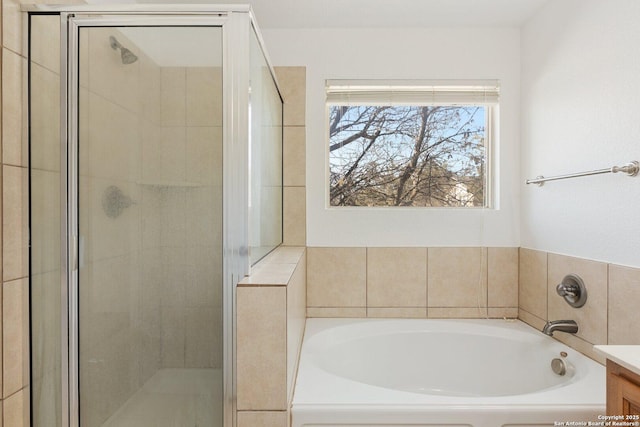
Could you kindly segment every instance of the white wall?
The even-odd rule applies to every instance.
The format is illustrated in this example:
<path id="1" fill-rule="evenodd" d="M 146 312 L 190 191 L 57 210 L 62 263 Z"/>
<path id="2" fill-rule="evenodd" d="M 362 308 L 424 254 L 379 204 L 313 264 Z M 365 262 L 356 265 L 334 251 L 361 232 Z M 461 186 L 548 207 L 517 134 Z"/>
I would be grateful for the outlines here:
<path id="1" fill-rule="evenodd" d="M 522 180 L 539 175 L 552 175 L 603 168 L 640 159 L 640 27 L 640 3 L 636 0 L 560 0 L 550 2 L 525 25 L 522 32 Z M 631 178 L 618 175 L 601 175 L 549 183 L 542 187 L 522 185 L 521 223 L 522 227 L 521 246 L 535 249 L 638 267 L 640 263 L 640 177 Z"/>
<path id="2" fill-rule="evenodd" d="M 307 246 L 519 246 L 519 149 L 520 31 L 514 29 L 388 29 L 264 30 L 263 35 L 273 64 L 285 66 L 307 66 L 307 140 L 306 144 L 307 224 Z M 500 200 L 499 209 L 491 210 L 414 209 L 326 208 L 327 154 L 325 124 L 325 100 L 324 87 L 326 79 L 499 79 L 501 83 L 500 161 L 498 168 Z"/>

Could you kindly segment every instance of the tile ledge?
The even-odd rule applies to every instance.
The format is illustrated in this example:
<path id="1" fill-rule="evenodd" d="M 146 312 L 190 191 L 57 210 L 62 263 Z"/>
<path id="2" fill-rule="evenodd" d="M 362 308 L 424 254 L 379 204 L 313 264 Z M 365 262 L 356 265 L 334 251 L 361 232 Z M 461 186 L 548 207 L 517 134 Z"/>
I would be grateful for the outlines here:
<path id="1" fill-rule="evenodd" d="M 306 249 L 304 246 L 289 246 L 281 245 L 275 249 L 267 255 L 254 266 L 258 267 L 264 264 L 271 263 L 275 264 L 292 263 L 294 264 L 299 262 L 302 256 Z"/>
<path id="2" fill-rule="evenodd" d="M 251 268 L 250 274 L 242 279 L 237 286 L 287 286 L 300 262 L 305 251 L 306 247 L 290 246 L 280 246 L 273 251 Z"/>

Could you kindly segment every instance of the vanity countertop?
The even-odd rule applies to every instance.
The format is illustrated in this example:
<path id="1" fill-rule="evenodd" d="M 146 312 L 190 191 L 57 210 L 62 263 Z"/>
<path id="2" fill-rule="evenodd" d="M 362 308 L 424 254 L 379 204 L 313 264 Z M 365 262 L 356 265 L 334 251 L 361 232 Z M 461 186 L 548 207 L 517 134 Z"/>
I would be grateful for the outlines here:
<path id="1" fill-rule="evenodd" d="M 639 375 L 640 375 L 640 345 L 595 345 L 594 349 L 603 354 L 609 359 Z"/>

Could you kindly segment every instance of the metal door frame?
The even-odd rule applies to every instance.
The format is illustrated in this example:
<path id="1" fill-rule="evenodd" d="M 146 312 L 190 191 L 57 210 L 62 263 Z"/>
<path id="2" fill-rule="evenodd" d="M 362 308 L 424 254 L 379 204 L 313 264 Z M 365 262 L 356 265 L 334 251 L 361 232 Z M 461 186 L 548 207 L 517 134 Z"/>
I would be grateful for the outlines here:
<path id="1" fill-rule="evenodd" d="M 278 83 L 250 7 L 245 5 L 158 5 L 127 4 L 123 5 L 24 5 L 21 10 L 34 14 L 60 14 L 61 90 L 61 261 L 62 391 L 62 426 L 79 427 L 79 385 L 78 250 L 79 246 L 78 225 L 78 126 L 79 72 L 79 29 L 84 27 L 149 26 L 159 27 L 182 26 L 213 26 L 222 28 L 223 46 L 223 304 L 223 329 L 224 427 L 234 427 L 236 422 L 235 351 L 236 344 L 235 305 L 236 284 L 249 272 L 248 243 L 248 218 L 247 195 L 248 191 L 249 89 L 249 41 L 253 30 L 262 49 L 277 88 Z"/>

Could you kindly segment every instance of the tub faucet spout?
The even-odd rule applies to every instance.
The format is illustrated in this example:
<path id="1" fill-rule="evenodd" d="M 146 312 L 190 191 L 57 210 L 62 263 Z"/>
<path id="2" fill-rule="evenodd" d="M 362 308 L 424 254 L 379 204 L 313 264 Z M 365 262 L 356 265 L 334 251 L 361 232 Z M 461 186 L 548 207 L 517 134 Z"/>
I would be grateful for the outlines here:
<path id="1" fill-rule="evenodd" d="M 568 332 L 566 333 L 576 334 L 578 331 L 578 326 L 576 322 L 572 320 L 557 320 L 555 321 L 550 321 L 546 323 L 542 331 L 544 333 L 550 336 L 552 336 L 555 331 Z"/>

